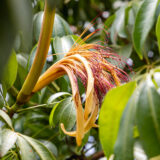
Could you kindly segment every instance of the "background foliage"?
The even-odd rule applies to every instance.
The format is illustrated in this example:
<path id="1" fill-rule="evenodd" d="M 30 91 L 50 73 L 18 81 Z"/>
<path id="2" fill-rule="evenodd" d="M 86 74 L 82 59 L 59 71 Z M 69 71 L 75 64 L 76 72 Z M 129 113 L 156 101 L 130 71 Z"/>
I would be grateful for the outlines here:
<path id="1" fill-rule="evenodd" d="M 32 64 L 36 50 L 43 16 L 44 4 L 43 0 L 28 0 L 14 1 L 6 0 L 1 2 L 0 9 L 1 24 L 0 29 L 0 69 L 1 67 L 0 78 L 1 82 L 0 89 L 0 156 L 3 160 L 14 159 L 30 160 L 31 159 L 41 159 L 45 160 L 54 159 L 97 159 L 104 156 L 103 151 L 108 158 L 114 154 L 114 160 L 148 159 L 153 157 L 158 160 L 160 156 L 160 88 L 160 54 L 160 4 L 158 0 L 133 0 L 129 1 L 103 0 L 85 0 L 66 0 L 61 2 L 57 9 L 48 56 L 44 67 L 43 72 L 50 66 L 57 61 L 63 58 L 64 54 L 55 55 L 55 53 L 66 53 L 74 43 L 80 33 L 94 20 L 92 28 L 91 26 L 86 34 L 92 32 L 98 28 L 102 29 L 90 39 L 86 43 L 98 41 L 102 45 L 111 47 L 117 54 L 121 55 L 126 64 L 133 69 L 129 72 L 132 82 L 127 83 L 108 92 L 102 105 L 99 117 L 99 129 L 92 129 L 85 137 L 81 146 L 77 147 L 74 139 L 63 134 L 59 126 L 62 121 L 67 129 L 75 128 L 76 114 L 73 102 L 71 96 L 71 88 L 67 75 L 53 82 L 32 97 L 30 101 L 17 111 L 13 116 L 7 114 L 7 108 L 14 104 L 18 92 L 21 88 L 27 74 Z M 85 101 L 84 88 L 79 80 L 79 84 L 82 100 Z M 124 71 L 127 68 L 123 67 Z"/>

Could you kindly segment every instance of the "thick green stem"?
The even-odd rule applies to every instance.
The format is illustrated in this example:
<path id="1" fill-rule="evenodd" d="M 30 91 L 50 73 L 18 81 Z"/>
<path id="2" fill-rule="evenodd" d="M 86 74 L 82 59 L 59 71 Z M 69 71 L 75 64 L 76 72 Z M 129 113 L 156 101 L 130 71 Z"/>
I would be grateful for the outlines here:
<path id="1" fill-rule="evenodd" d="M 40 75 L 46 60 L 47 55 L 50 43 L 50 39 L 52 32 L 54 20 L 55 12 L 55 7 L 51 6 L 48 4 L 48 0 L 46 0 L 44 14 L 42 26 L 37 49 L 34 61 L 31 68 L 29 73 L 17 97 L 17 104 L 23 104 L 29 100 L 32 95 L 31 94 L 32 91 Z"/>

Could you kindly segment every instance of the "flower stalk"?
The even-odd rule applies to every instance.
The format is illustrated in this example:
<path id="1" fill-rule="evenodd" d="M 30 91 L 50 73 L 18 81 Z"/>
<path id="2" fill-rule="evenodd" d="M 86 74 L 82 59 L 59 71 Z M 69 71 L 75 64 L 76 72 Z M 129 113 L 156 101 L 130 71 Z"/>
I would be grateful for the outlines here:
<path id="1" fill-rule="evenodd" d="M 55 14 L 55 7 L 54 5 L 50 5 L 49 0 L 46 0 L 45 3 L 44 15 L 43 20 L 42 26 L 38 43 L 38 45 L 34 61 L 29 72 L 23 85 L 17 97 L 17 101 L 16 102 L 19 106 L 19 104 L 23 104 L 28 101 L 31 96 L 31 93 L 40 75 L 46 60 L 47 55 L 50 43 L 50 38 L 52 33 L 54 20 Z"/>

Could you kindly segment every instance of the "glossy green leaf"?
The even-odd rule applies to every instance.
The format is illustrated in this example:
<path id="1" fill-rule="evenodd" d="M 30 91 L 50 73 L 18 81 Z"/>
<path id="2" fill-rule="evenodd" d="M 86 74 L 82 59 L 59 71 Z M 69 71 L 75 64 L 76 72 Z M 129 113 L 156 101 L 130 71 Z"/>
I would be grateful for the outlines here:
<path id="1" fill-rule="evenodd" d="M 149 158 L 154 157 L 160 155 L 160 112 L 160 96 L 154 86 L 150 78 L 148 78 L 144 83 L 143 81 L 142 87 L 141 87 L 138 101 L 137 116 L 137 123 L 141 141 L 144 149 Z"/>
<path id="2" fill-rule="evenodd" d="M 55 122 L 54 124 L 53 118 L 55 111 L 59 104 L 60 103 L 58 103 L 54 105 L 49 117 L 49 124 L 53 127 L 55 127 Z"/>
<path id="3" fill-rule="evenodd" d="M 134 46 L 137 53 L 141 60 L 143 57 L 143 50 L 144 44 L 149 33 L 154 23 L 156 10 L 158 4 L 158 0 L 144 0 L 144 1 L 139 10 L 136 16 L 135 25 L 134 23 L 133 40 Z"/>
<path id="4" fill-rule="evenodd" d="M 7 90 L 13 85 L 16 79 L 17 73 L 18 65 L 16 57 L 16 53 L 13 51 L 6 66 L 5 67 L 4 72 L 3 83 L 5 86 Z"/>
<path id="5" fill-rule="evenodd" d="M 72 33 L 68 24 L 64 19 L 57 14 L 55 16 L 54 24 L 53 28 L 52 37 L 60 37 L 72 34 Z M 33 24 L 33 30 L 34 38 L 37 42 L 40 34 L 40 31 L 42 23 L 43 16 L 43 12 L 40 12 L 36 14 L 33 21 L 34 21 Z"/>
<path id="6" fill-rule="evenodd" d="M 132 96 L 127 104 L 127 105 L 124 111 L 120 124 L 117 141 L 116 141 L 114 149 L 114 159 L 117 160 L 131 160 L 135 159 L 133 157 L 134 137 L 134 130 L 135 120 L 136 114 L 137 100 L 138 95 L 137 92 L 134 92 Z"/>
<path id="7" fill-rule="evenodd" d="M 65 127 L 67 130 L 71 130 L 75 124 L 76 120 L 76 111 L 75 106 L 73 101 L 72 101 L 67 105 L 62 107 L 64 108 L 61 110 L 60 123 L 63 123 Z"/>
<path id="8" fill-rule="evenodd" d="M 3 110 L 0 110 L 0 119 L 2 119 L 6 124 L 7 122 L 7 125 L 11 128 L 13 128 L 11 119 L 10 118 Z"/>
<path id="9" fill-rule="evenodd" d="M 11 130 L 7 129 L 2 130 L 1 128 L 0 131 L 0 157 L 2 157 L 12 148 L 15 143 L 17 139 L 17 134 Z"/>
<path id="10" fill-rule="evenodd" d="M 158 42 L 159 52 L 160 54 L 160 15 L 159 15 L 156 26 L 156 34 Z"/>
<path id="11" fill-rule="evenodd" d="M 42 160 L 55 160 L 56 159 L 52 153 L 40 142 L 39 141 L 27 136 L 23 135 L 21 135 L 32 147 Z"/>
<path id="12" fill-rule="evenodd" d="M 71 94 L 67 92 L 58 92 L 50 96 L 47 102 L 49 104 L 56 100 L 58 98 L 62 96 L 69 96 Z"/>
<path id="13" fill-rule="evenodd" d="M 34 151 L 27 141 L 23 138 L 23 137 L 19 136 L 17 138 L 17 144 L 20 150 L 20 155 L 22 160 L 32 160 L 36 159 L 34 152 Z"/>
<path id="14" fill-rule="evenodd" d="M 63 58 L 66 53 L 68 52 L 75 42 L 75 40 L 73 36 L 74 35 L 69 35 L 67 36 L 59 37 L 55 37 L 53 40 L 53 44 L 54 50 L 56 54 L 56 56 L 55 56 L 57 61 Z"/>
<path id="15" fill-rule="evenodd" d="M 71 97 L 65 99 L 57 105 L 55 105 L 51 113 L 50 118 L 50 125 L 51 123 L 54 127 L 58 122 L 60 123 L 64 123 L 65 128 L 68 130 L 72 129 L 75 123 L 76 119 L 76 112 L 74 104 L 74 102 L 73 102 Z"/>
<path id="16" fill-rule="evenodd" d="M 100 139 L 102 146 L 103 149 L 105 153 L 105 155 L 109 157 L 113 152 L 113 148 L 118 134 L 120 119 L 122 115 L 124 109 L 126 105 L 136 86 L 136 82 L 130 82 L 128 83 L 113 89 L 108 92 L 104 100 L 100 113 L 99 121 Z"/>

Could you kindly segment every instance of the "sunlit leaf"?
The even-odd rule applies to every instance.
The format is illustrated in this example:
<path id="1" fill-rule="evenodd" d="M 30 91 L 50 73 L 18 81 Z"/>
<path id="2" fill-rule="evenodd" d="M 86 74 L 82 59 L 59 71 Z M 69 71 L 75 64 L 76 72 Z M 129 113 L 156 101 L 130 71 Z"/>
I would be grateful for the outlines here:
<path id="1" fill-rule="evenodd" d="M 11 119 L 10 118 L 3 110 L 0 110 L 0 119 L 2 119 L 6 124 L 7 122 L 7 125 L 11 128 L 13 128 Z"/>
<path id="2" fill-rule="evenodd" d="M 158 0 L 144 0 L 144 1 L 139 10 L 137 14 L 135 24 L 134 23 L 133 40 L 134 46 L 137 53 L 141 60 L 143 57 L 143 50 L 144 44 L 149 33 L 154 23 L 155 18 L 155 14 L 158 3 Z"/>
<path id="3" fill-rule="evenodd" d="M 42 160 L 55 160 L 55 158 L 53 154 L 40 142 L 39 141 L 27 136 L 23 135 L 21 135 L 32 147 Z"/>
<path id="4" fill-rule="evenodd" d="M 17 138 L 17 143 L 21 153 L 20 155 L 22 160 L 27 160 L 36 159 L 35 156 L 34 151 L 27 141 L 23 138 L 23 137 L 19 136 Z"/>
<path id="5" fill-rule="evenodd" d="M 6 66 L 5 67 L 4 71 L 3 84 L 5 85 L 6 89 L 9 89 L 14 83 L 16 79 L 17 73 L 18 65 L 16 57 L 16 53 L 13 51 Z"/>
<path id="6" fill-rule="evenodd" d="M 0 130 L 0 157 L 2 157 L 12 148 L 15 143 L 17 139 L 17 137 L 16 133 L 11 130 L 7 129 L 2 130 L 1 128 Z"/>
<path id="7" fill-rule="evenodd" d="M 108 92 L 105 98 L 101 108 L 99 120 L 100 132 L 100 140 L 104 151 L 106 156 L 110 156 L 113 152 L 113 148 L 118 134 L 120 119 L 122 115 L 124 109 L 130 97 L 136 86 L 136 82 L 131 82 L 113 89 Z"/>
<path id="8" fill-rule="evenodd" d="M 156 26 L 156 34 L 158 42 L 159 52 L 160 54 L 160 16 L 159 14 L 158 20 Z"/>
<path id="9" fill-rule="evenodd" d="M 120 124 L 119 128 L 118 137 L 116 142 L 114 151 L 115 159 L 116 160 L 131 160 L 135 159 L 133 157 L 134 137 L 134 129 L 136 113 L 137 101 L 137 96 L 138 98 L 137 92 L 134 92 L 132 96 L 127 104 L 127 105 L 124 111 Z"/>

